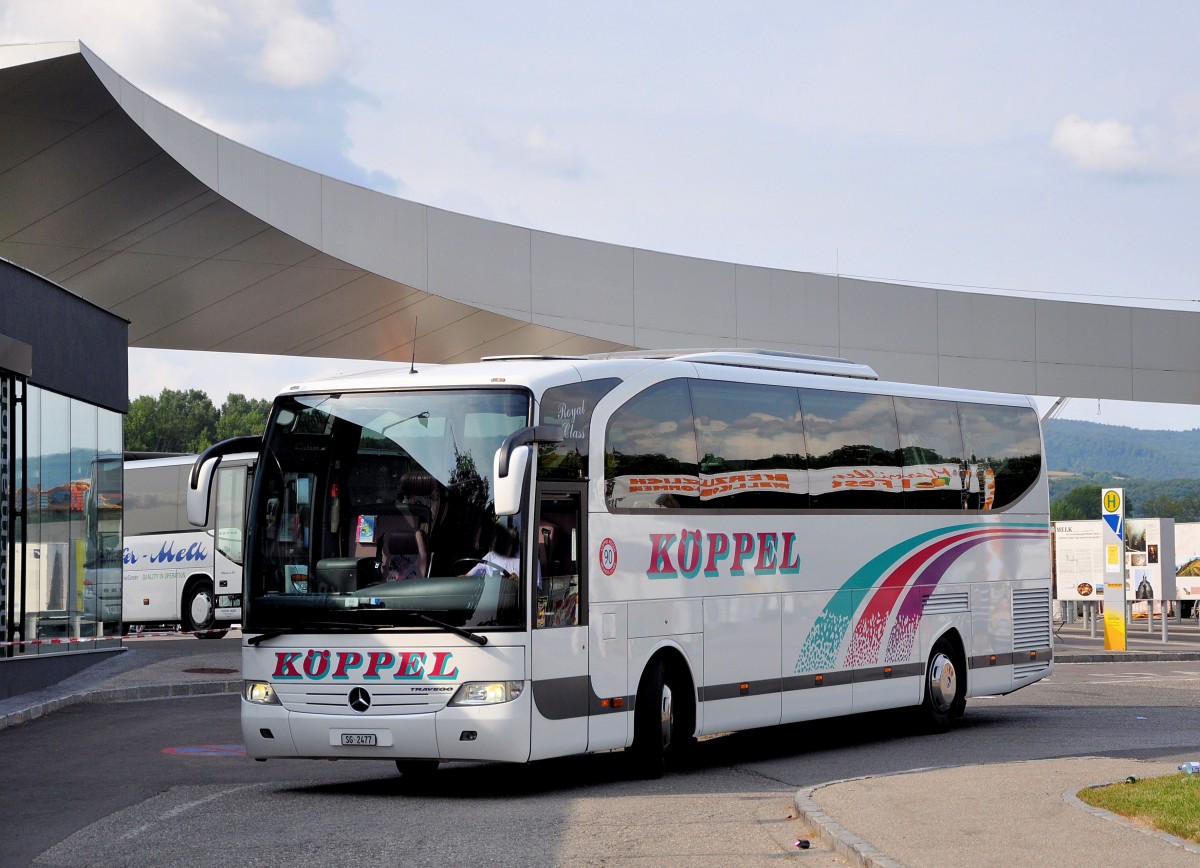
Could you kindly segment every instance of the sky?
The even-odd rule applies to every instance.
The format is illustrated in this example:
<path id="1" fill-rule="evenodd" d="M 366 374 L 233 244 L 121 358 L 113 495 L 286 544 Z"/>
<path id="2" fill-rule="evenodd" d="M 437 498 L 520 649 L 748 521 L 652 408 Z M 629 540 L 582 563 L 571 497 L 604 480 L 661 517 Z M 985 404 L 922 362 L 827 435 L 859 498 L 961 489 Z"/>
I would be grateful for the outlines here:
<path id="1" fill-rule="evenodd" d="M 787 2 L 423 3 L 374 0 L 0 0 L 0 43 L 80 39 L 133 84 L 200 123 L 256 149 L 328 175 L 425 204 L 540 230 L 660 251 L 765 266 L 1040 297 L 1200 310 L 1200 51 L 1200 5 L 1190 0 L 1015 2 Z M 267 398 L 288 382 L 378 363 L 130 350 L 130 395 L 199 387 L 220 403 L 229 391 Z M 1200 428 L 1200 409 L 1079 399 L 1069 402 L 1062 417 L 1161 428 Z"/>

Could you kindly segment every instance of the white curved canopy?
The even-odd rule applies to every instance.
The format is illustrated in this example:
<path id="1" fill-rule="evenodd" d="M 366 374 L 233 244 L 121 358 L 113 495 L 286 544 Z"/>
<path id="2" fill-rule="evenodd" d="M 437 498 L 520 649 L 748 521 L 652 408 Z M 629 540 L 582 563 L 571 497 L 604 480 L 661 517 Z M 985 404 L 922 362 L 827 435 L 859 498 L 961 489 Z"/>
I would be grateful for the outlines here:
<path id="1" fill-rule="evenodd" d="M 1200 404 L 1200 353 L 1191 337 L 1200 327 L 1200 314 L 966 293 L 697 259 L 568 237 L 461 215 L 365 189 L 272 158 L 206 129 L 143 93 L 78 42 L 0 47 L 0 255 L 131 321 L 130 346 L 388 360 L 463 361 L 494 354 L 603 352 L 632 347 L 759 347 L 847 357 L 872 366 L 886 379 L 1026 393 Z"/>

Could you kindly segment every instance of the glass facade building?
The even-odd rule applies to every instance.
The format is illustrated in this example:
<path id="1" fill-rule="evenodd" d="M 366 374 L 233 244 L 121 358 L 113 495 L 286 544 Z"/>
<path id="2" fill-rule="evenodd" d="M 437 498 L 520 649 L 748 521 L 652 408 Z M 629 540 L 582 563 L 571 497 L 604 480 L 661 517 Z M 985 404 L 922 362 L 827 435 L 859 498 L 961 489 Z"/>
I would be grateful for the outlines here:
<path id="1" fill-rule="evenodd" d="M 0 636 L 6 637 L 10 656 L 86 649 L 98 642 L 111 642 L 120 635 L 121 593 L 122 416 L 118 413 L 32 385 L 12 375 L 0 373 L 7 444 L 3 471 L 6 506 L 2 533 L 6 536 L 4 581 L 0 586 Z"/>
<path id="2" fill-rule="evenodd" d="M 0 697 L 34 687 L 41 676 L 18 661 L 119 648 L 121 629 L 122 481 L 123 414 L 128 408 L 127 322 L 33 273 L 0 259 L 0 606 Z M 59 676 L 68 671 L 56 663 L 52 668 Z"/>

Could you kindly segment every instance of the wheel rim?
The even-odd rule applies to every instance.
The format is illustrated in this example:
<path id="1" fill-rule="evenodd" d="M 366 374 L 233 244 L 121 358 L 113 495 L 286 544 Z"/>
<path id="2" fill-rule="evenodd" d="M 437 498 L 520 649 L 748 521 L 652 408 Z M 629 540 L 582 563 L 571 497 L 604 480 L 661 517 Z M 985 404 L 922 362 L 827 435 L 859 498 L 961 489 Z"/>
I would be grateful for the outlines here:
<path id="1" fill-rule="evenodd" d="M 930 701 L 935 710 L 941 713 L 949 712 L 956 698 L 957 688 L 957 675 L 953 660 L 941 651 L 934 655 L 929 669 L 928 690 Z"/>
<path id="2" fill-rule="evenodd" d="M 664 683 L 662 688 L 661 705 L 661 729 L 662 745 L 665 750 L 671 745 L 673 726 L 673 698 L 671 688 L 669 684 Z"/>
<path id="3" fill-rule="evenodd" d="M 207 590 L 202 588 L 195 593 L 192 599 L 190 607 L 190 616 L 193 624 L 198 627 L 207 626 L 212 616 L 212 599 Z"/>

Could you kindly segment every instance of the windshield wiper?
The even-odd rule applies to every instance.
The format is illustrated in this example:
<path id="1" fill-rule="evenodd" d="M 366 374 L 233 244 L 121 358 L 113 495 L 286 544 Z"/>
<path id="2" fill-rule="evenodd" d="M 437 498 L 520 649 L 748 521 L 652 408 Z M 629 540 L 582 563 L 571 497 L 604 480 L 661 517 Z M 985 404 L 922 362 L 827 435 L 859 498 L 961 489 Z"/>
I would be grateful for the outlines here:
<path id="1" fill-rule="evenodd" d="M 488 638 L 467 630 L 441 621 L 433 618 L 423 612 L 415 610 L 403 610 L 402 613 L 407 615 L 414 616 L 447 631 L 451 632 L 481 646 L 488 645 Z"/>
<path id="2" fill-rule="evenodd" d="M 270 629 L 247 640 L 247 644 L 256 646 L 263 642 L 285 634 L 313 631 L 371 632 L 390 629 L 396 629 L 398 625 L 389 624 L 335 622 L 306 622 L 297 625 Z M 414 610 L 403 610 L 401 614 L 413 616 L 440 628 L 453 633 L 481 646 L 489 644 L 487 637 L 433 618 L 422 612 Z"/>
<path id="3" fill-rule="evenodd" d="M 369 632 L 394 628 L 395 625 L 385 624 L 335 622 L 306 622 L 294 626 L 274 628 L 265 631 L 248 639 L 247 644 L 256 646 L 265 641 L 285 634 L 306 632 L 315 630 L 324 631 Z"/>

